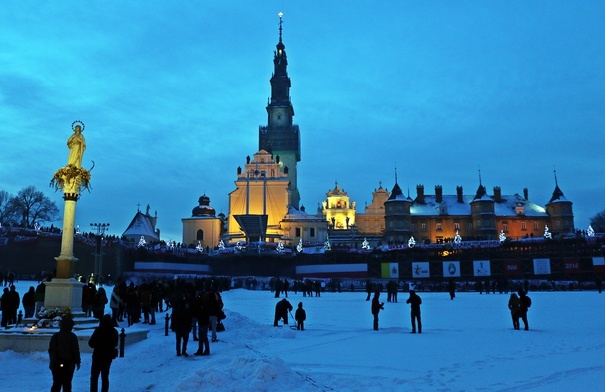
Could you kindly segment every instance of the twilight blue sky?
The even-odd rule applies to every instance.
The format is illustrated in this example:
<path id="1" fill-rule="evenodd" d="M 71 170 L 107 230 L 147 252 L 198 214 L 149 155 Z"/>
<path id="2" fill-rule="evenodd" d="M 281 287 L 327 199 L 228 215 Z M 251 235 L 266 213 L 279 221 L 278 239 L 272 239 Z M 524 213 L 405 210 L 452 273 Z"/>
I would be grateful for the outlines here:
<path id="1" fill-rule="evenodd" d="M 417 184 L 424 184 L 426 194 L 434 194 L 434 185 L 442 185 L 445 194 L 455 194 L 457 184 L 464 187 L 464 194 L 473 194 L 478 185 L 478 166 L 489 193 L 498 185 L 504 194 L 520 193 L 527 186 L 530 200 L 543 206 L 553 193 L 555 168 L 561 189 L 574 204 L 576 228 L 587 229 L 590 217 L 604 209 L 605 79 L 605 3 L 601 1 L 346 1 L 154 1 L 148 2 L 8 1 L 0 7 L 0 124 L 1 130 L 0 189 L 14 194 L 30 184 L 47 193 L 63 209 L 62 195 L 47 187 L 54 171 L 67 163 L 67 142 L 74 119 L 84 121 L 87 144 L 83 166 L 96 165 L 92 173 L 92 193 L 84 192 L 77 206 L 76 224 L 87 230 L 90 223 L 111 223 L 110 234 L 122 234 L 140 205 L 157 212 L 162 239 L 181 241 L 181 218 L 190 216 L 199 196 L 206 193 L 217 212 L 228 213 L 228 193 L 233 191 L 237 167 L 258 150 L 258 126 L 268 123 L 265 108 L 270 91 L 273 52 L 278 39 L 278 11 L 284 12 L 283 38 L 288 56 L 292 103 L 301 132 L 302 160 L 299 164 L 300 203 L 313 212 L 337 180 L 362 212 L 380 182 L 389 190 L 393 187 L 395 163 L 400 186 L 415 198 Z"/>

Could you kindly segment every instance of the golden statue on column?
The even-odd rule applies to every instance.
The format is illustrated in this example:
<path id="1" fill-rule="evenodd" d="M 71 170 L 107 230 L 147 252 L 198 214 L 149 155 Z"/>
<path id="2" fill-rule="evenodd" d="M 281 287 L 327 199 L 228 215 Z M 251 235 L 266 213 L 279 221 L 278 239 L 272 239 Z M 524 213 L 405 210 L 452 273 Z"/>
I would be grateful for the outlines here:
<path id="1" fill-rule="evenodd" d="M 81 303 L 82 285 L 74 277 L 74 265 L 78 260 L 73 254 L 75 219 L 76 203 L 80 196 L 80 192 L 84 189 L 90 190 L 90 171 L 81 167 L 84 152 L 86 148 L 86 143 L 83 133 L 85 126 L 81 121 L 73 121 L 72 126 L 73 134 L 69 137 L 67 144 L 69 151 L 67 165 L 57 170 L 49 184 L 57 190 L 62 190 L 64 194 L 63 198 L 65 202 L 61 248 L 61 254 L 55 258 L 57 262 L 56 276 L 51 282 L 47 282 L 47 287 L 45 299 L 45 308 L 69 308 L 73 311 L 81 312 Z"/>

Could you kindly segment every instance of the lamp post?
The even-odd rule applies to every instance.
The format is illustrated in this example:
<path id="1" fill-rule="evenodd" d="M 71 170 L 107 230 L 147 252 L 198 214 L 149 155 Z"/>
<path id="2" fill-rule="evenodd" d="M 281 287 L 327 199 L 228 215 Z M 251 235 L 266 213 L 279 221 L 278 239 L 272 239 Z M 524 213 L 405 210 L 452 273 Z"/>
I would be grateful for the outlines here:
<path id="1" fill-rule="evenodd" d="M 95 259 L 95 263 L 94 267 L 93 274 L 95 278 L 95 283 L 99 283 L 99 278 L 102 272 L 102 256 L 103 254 L 102 249 L 102 245 L 103 237 L 105 233 L 108 229 L 110 225 L 109 223 L 91 223 L 90 226 L 96 230 L 95 238 L 96 242 Z"/>

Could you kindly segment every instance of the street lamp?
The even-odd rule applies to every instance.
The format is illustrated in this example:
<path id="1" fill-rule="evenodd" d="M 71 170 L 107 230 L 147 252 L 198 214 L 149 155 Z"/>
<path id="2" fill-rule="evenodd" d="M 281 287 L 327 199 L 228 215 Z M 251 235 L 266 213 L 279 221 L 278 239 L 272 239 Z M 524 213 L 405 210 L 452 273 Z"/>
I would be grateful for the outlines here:
<path id="1" fill-rule="evenodd" d="M 99 278 L 102 272 L 102 255 L 103 257 L 102 246 L 103 236 L 108 229 L 110 225 L 109 223 L 91 223 L 90 226 L 96 230 L 95 240 L 96 240 L 95 262 L 93 274 L 95 278 L 95 283 L 99 283 Z"/>

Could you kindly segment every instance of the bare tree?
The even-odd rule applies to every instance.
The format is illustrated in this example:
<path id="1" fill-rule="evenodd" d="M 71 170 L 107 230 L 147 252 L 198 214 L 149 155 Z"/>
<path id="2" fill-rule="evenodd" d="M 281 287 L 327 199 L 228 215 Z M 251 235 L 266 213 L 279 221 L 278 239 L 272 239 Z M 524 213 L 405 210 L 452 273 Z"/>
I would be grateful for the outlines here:
<path id="1" fill-rule="evenodd" d="M 595 231 L 601 233 L 605 232 L 605 210 L 602 211 L 598 213 L 590 219 L 590 224 Z"/>
<path id="2" fill-rule="evenodd" d="M 59 214 L 59 210 L 55 203 L 33 186 L 27 186 L 20 191 L 15 197 L 11 198 L 9 204 L 12 204 L 16 215 L 19 220 L 21 227 L 32 228 L 36 222 L 40 223 L 51 222 L 57 220 Z"/>
<path id="3" fill-rule="evenodd" d="M 3 225 L 14 225 L 17 223 L 16 216 L 16 212 L 14 206 L 12 202 L 13 196 L 6 191 L 2 190 L 0 192 L 0 223 Z"/>

